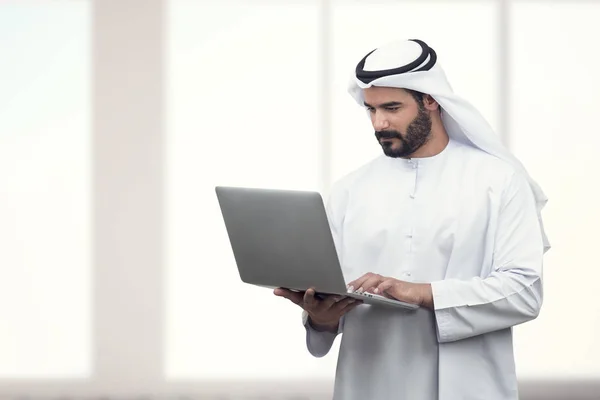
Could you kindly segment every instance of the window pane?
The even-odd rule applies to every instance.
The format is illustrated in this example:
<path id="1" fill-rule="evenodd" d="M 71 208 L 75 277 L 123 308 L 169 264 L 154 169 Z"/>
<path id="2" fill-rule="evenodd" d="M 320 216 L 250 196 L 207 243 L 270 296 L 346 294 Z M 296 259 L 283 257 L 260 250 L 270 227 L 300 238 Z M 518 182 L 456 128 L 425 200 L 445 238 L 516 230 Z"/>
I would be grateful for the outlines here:
<path id="1" fill-rule="evenodd" d="M 271 290 L 249 286 L 240 281 L 214 191 L 214 185 L 230 185 L 317 190 L 319 185 L 319 75 L 318 1 L 273 2 L 215 1 L 172 1 L 170 5 L 168 155 L 168 237 L 167 376 L 172 379 L 187 378 L 222 379 L 301 378 L 320 376 L 333 376 L 336 359 L 334 354 L 324 360 L 313 359 L 306 349 L 300 309 L 286 300 L 274 296 Z"/>
<path id="2" fill-rule="evenodd" d="M 0 316 L 2 323 L 0 333 L 0 378 L 45 378 L 86 377 L 90 372 L 90 211 L 89 45 L 90 12 L 88 2 L 32 2 L 11 1 L 0 3 L 0 47 L 3 51 L 0 66 L 0 196 Z"/>
<path id="3" fill-rule="evenodd" d="M 543 214 L 552 248 L 545 257 L 545 303 L 540 316 L 537 320 L 516 329 L 516 349 L 520 376 L 537 378 L 600 377 L 600 346 L 597 333 L 600 329 L 600 306 L 597 300 L 597 283 L 600 277 L 597 267 L 597 227 L 600 222 L 600 212 L 597 206 L 600 138 L 595 128 L 597 124 L 600 61 L 595 53 L 600 32 L 600 3 L 520 2 L 513 5 L 511 20 L 511 76 L 512 136 L 510 141 L 516 154 L 525 164 L 550 198 Z"/>
<path id="4" fill-rule="evenodd" d="M 381 153 L 381 149 L 375 140 L 368 116 L 356 103 L 347 92 L 347 83 L 358 61 L 368 52 L 388 41 L 399 39 L 421 38 L 434 48 L 455 92 L 463 96 L 476 106 L 494 128 L 498 129 L 498 115 L 499 101 L 498 97 L 497 26 L 497 2 L 489 1 L 476 2 L 472 1 L 418 1 L 384 2 L 378 4 L 368 1 L 336 0 L 334 4 L 333 21 L 333 84 L 332 88 L 333 108 L 333 178 L 337 179 Z M 377 23 L 365 23 L 365 17 L 369 20 L 376 18 Z"/>

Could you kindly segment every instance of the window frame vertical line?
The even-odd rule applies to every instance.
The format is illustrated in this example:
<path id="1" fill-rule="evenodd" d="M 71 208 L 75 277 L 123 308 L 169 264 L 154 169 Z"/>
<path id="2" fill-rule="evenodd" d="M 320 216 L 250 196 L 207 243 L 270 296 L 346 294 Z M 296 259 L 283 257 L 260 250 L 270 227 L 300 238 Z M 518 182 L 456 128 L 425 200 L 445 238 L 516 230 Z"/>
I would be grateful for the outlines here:
<path id="1" fill-rule="evenodd" d="M 511 0 L 498 0 L 498 48 L 499 70 L 498 84 L 499 124 L 499 133 L 503 143 L 509 150 L 511 147 L 511 139 L 510 135 L 511 119 L 510 105 L 511 89 L 511 76 L 510 72 L 511 64 L 510 33 L 510 24 Z"/>
<path id="2" fill-rule="evenodd" d="M 320 77 L 318 92 L 320 97 L 317 102 L 319 108 L 320 122 L 318 174 L 319 174 L 319 189 L 323 194 L 328 193 L 330 187 L 332 183 L 332 162 L 333 158 L 332 129 L 332 99 L 331 80 L 332 58 L 332 7 L 331 0 L 319 0 L 319 32 L 317 36 L 318 40 L 318 60 L 320 60 L 318 68 L 318 73 Z"/>

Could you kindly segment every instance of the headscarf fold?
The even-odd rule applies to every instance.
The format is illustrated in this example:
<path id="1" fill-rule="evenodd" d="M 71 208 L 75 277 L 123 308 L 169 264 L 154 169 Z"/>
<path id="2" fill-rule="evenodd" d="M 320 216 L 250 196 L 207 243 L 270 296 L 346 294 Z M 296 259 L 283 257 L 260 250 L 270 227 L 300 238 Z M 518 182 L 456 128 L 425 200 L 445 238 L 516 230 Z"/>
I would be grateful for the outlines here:
<path id="1" fill-rule="evenodd" d="M 478 148 L 509 163 L 527 178 L 535 199 L 538 219 L 543 239 L 544 253 L 551 248 L 544 228 L 541 212 L 548 200 L 540 186 L 534 181 L 520 161 L 503 145 L 500 138 L 477 109 L 464 99 L 454 93 L 441 66 L 439 65 L 436 52 L 424 42 L 417 39 L 391 42 L 370 52 L 358 63 L 349 84 L 348 91 L 360 106 L 364 106 L 363 89 L 374 86 L 409 89 L 431 95 L 443 109 L 442 122 L 449 136 L 455 140 Z"/>

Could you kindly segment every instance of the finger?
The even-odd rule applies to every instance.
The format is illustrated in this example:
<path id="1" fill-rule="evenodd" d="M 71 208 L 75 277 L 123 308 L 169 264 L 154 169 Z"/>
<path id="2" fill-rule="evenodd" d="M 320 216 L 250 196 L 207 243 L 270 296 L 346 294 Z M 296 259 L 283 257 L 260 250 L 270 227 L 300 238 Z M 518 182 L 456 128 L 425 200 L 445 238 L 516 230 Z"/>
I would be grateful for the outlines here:
<path id="1" fill-rule="evenodd" d="M 334 295 L 329 295 L 321 302 L 321 306 L 322 306 L 324 310 L 330 309 L 336 305 L 345 298 L 346 298 L 346 296 Z"/>
<path id="2" fill-rule="evenodd" d="M 304 308 L 307 310 L 313 310 L 318 305 L 318 301 L 315 297 L 315 292 L 313 288 L 308 288 L 304 294 L 303 298 Z"/>
<path id="3" fill-rule="evenodd" d="M 390 294 L 389 291 L 394 287 L 397 282 L 396 280 L 392 279 L 387 279 L 382 282 L 375 288 L 373 292 L 376 294 L 384 295 L 385 294 Z"/>
<path id="4" fill-rule="evenodd" d="M 362 292 L 372 292 L 380 283 L 386 279 L 387 278 L 385 278 L 381 276 L 377 275 L 370 278 L 362 284 Z"/>
<path id="5" fill-rule="evenodd" d="M 348 291 L 352 292 L 361 287 L 362 283 L 368 279 L 368 278 L 367 274 L 366 274 L 362 276 L 355 280 L 354 280 L 347 284 L 347 287 Z"/>
<path id="6" fill-rule="evenodd" d="M 280 288 L 276 288 L 274 291 L 274 295 L 288 299 L 296 304 L 300 305 L 303 299 L 304 294 L 301 292 L 297 292 L 286 289 Z"/>
<path id="7" fill-rule="evenodd" d="M 336 312 L 340 312 L 348 306 L 348 305 L 353 304 L 359 301 L 361 301 L 350 297 L 345 297 L 334 305 L 332 308 Z"/>
<path id="8" fill-rule="evenodd" d="M 363 303 L 361 300 L 354 299 L 350 299 L 353 300 L 348 302 L 339 310 L 340 315 L 343 315 L 347 313 L 358 306 Z"/>
<path id="9" fill-rule="evenodd" d="M 361 287 L 362 287 L 364 282 L 365 282 L 375 274 L 369 272 L 369 273 L 365 274 L 359 278 L 347 284 L 347 289 L 352 292 L 357 290 Z"/>
<path id="10" fill-rule="evenodd" d="M 387 279 L 383 281 L 374 289 L 374 293 L 380 293 L 386 291 L 391 287 L 393 283 L 392 283 L 391 279 Z"/>

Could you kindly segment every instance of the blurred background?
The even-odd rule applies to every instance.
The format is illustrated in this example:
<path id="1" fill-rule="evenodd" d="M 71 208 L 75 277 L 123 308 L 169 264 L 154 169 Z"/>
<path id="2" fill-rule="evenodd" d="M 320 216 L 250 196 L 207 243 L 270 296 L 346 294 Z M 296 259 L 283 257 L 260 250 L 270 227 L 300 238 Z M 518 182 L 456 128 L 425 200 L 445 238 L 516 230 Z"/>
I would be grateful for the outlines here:
<path id="1" fill-rule="evenodd" d="M 317 360 L 307 353 L 299 308 L 267 290 L 244 285 L 240 281 L 214 193 L 215 184 L 317 190 L 326 197 L 332 182 L 380 153 L 366 114 L 346 93 L 346 84 L 357 61 L 367 52 L 392 39 L 420 38 L 433 47 L 455 91 L 475 104 L 546 192 L 550 200 L 543 213 L 552 248 L 545 258 L 545 302 L 539 319 L 514 329 L 517 366 L 524 399 L 600 399 L 600 304 L 596 287 L 600 275 L 596 252 L 600 212 L 597 206 L 600 138 L 597 126 L 600 58 L 596 47 L 600 31 L 600 1 L 446 0 L 0 0 L 0 399 L 136 398 L 235 399 L 330 399 L 339 339 L 326 357 Z"/>

